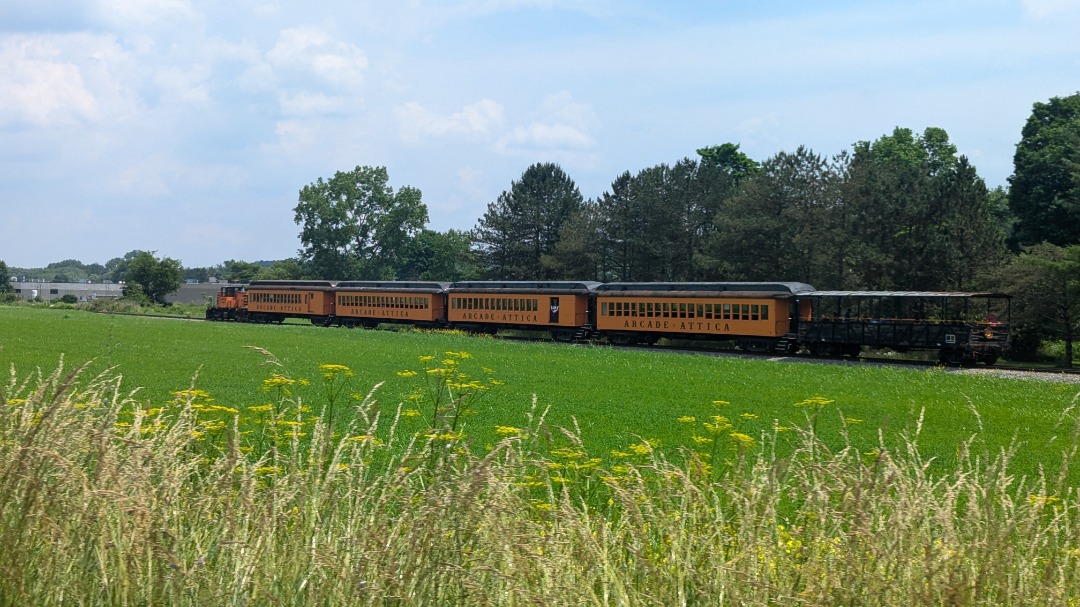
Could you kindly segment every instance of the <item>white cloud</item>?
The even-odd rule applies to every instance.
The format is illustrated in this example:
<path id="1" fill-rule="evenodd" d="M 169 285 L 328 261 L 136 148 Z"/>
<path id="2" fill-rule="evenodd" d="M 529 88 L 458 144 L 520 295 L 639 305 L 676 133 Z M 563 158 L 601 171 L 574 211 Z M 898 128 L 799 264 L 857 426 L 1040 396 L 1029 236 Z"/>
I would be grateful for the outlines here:
<path id="1" fill-rule="evenodd" d="M 0 37 L 0 111 L 0 123 L 23 123 L 47 127 L 67 126 L 102 120 L 107 115 L 116 115 L 127 110 L 133 102 L 133 96 L 121 74 L 129 61 L 111 37 L 86 34 L 41 35 L 20 35 Z"/>
<path id="2" fill-rule="evenodd" d="M 512 151 L 519 148 L 548 149 L 584 149 L 592 146 L 594 142 L 587 134 L 573 127 L 562 124 L 534 124 L 516 127 L 502 138 L 497 146 L 500 151 Z"/>
<path id="3" fill-rule="evenodd" d="M 539 114 L 533 122 L 515 127 L 503 136 L 496 145 L 496 150 L 501 153 L 512 153 L 528 150 L 537 150 L 578 152 L 595 147 L 596 143 L 589 131 L 598 122 L 590 105 L 576 102 L 570 93 L 563 91 L 546 97 L 541 103 Z"/>
<path id="4" fill-rule="evenodd" d="M 410 141 L 449 136 L 464 136 L 468 137 L 485 136 L 500 128 L 504 120 L 504 110 L 500 104 L 490 99 L 482 99 L 464 107 L 461 111 L 448 115 L 440 115 L 415 102 L 409 102 L 395 111 L 403 139 Z"/>
<path id="5" fill-rule="evenodd" d="M 301 79 L 310 75 L 323 84 L 341 88 L 356 88 L 362 84 L 364 72 L 369 68 L 369 62 L 363 51 L 354 45 L 335 39 L 324 32 L 313 28 L 289 28 L 281 31 L 275 46 L 265 55 L 277 72 L 281 72 L 286 76 Z"/>

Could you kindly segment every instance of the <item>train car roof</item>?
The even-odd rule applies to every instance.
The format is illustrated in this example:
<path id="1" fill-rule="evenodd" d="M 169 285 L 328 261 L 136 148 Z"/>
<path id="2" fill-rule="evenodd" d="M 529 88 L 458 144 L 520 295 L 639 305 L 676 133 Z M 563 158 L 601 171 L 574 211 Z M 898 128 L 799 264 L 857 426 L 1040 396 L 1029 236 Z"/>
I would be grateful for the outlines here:
<path id="1" fill-rule="evenodd" d="M 490 293 L 501 292 L 555 294 L 559 293 L 584 294 L 592 293 L 600 283 L 592 281 L 460 281 L 449 284 L 449 291 Z"/>
<path id="2" fill-rule="evenodd" d="M 805 283 L 791 282 L 687 282 L 683 283 L 673 282 L 618 282 L 614 283 L 603 283 L 596 288 L 597 292 L 610 293 L 661 294 L 686 293 L 743 292 L 767 294 L 773 296 L 780 294 L 794 294 L 803 291 L 813 291 L 814 287 Z"/>
<path id="3" fill-rule="evenodd" d="M 337 281 L 315 280 L 258 280 L 250 282 L 247 288 L 331 288 L 336 286 Z"/>
<path id="4" fill-rule="evenodd" d="M 450 283 L 446 282 L 428 281 L 343 281 L 337 283 L 337 287 L 343 289 L 397 290 L 412 290 L 430 292 L 444 291 L 448 288 Z"/>
<path id="5" fill-rule="evenodd" d="M 797 294 L 803 297 L 837 297 L 882 298 L 886 297 L 905 298 L 1011 298 L 1012 296 L 1004 293 L 986 292 L 959 292 L 937 291 L 806 291 Z"/>

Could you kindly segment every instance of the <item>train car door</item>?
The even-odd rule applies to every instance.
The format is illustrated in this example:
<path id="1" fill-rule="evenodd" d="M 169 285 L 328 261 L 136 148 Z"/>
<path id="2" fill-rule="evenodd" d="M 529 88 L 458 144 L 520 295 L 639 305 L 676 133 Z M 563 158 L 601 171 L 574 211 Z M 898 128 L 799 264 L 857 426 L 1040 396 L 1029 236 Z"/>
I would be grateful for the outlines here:
<path id="1" fill-rule="evenodd" d="M 560 307 L 559 302 L 559 297 L 550 297 L 550 315 L 549 322 L 552 324 L 557 324 L 559 321 L 559 311 Z"/>

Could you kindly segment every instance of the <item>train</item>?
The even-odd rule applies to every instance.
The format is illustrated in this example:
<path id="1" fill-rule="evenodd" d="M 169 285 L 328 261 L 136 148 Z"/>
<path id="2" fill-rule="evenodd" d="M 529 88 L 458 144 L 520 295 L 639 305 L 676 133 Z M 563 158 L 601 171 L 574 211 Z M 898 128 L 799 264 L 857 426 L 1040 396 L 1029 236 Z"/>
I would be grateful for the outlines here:
<path id="1" fill-rule="evenodd" d="M 865 348 L 936 351 L 940 361 L 952 365 L 993 364 L 1009 350 L 1010 295 L 990 292 L 880 291 L 824 291 L 800 282 L 681 282 L 501 281 L 382 281 L 260 280 L 247 284 L 222 286 L 205 313 L 208 320 L 268 323 L 280 323 L 290 318 L 309 320 L 313 325 L 372 328 L 387 323 L 492 334 L 508 330 L 545 332 L 558 341 L 601 341 L 617 345 L 652 345 L 661 339 L 730 342 L 746 352 L 858 357 Z"/>

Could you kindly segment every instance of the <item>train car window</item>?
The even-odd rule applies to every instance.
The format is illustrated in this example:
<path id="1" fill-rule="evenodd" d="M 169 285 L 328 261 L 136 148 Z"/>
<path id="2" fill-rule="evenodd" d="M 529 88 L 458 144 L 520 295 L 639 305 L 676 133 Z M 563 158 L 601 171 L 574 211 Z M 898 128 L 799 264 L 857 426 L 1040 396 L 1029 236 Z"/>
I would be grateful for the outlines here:
<path id="1" fill-rule="evenodd" d="M 749 320 L 749 304 L 743 304 L 741 305 L 742 311 L 742 320 Z"/>
<path id="2" fill-rule="evenodd" d="M 665 318 L 669 318 L 670 316 L 670 304 L 666 302 L 662 304 L 662 317 Z"/>
<path id="3" fill-rule="evenodd" d="M 638 315 L 644 317 L 645 315 L 645 303 L 643 302 L 639 302 L 638 307 Z"/>
<path id="4" fill-rule="evenodd" d="M 686 318 L 687 316 L 687 305 L 684 303 L 680 303 L 679 306 L 679 318 Z"/>
<path id="5" fill-rule="evenodd" d="M 713 306 L 710 302 L 710 304 L 704 304 L 704 318 L 711 320 L 713 317 Z"/>
<path id="6" fill-rule="evenodd" d="M 768 320 L 769 318 L 769 305 L 765 304 L 761 306 L 761 312 L 762 320 Z"/>
<path id="7" fill-rule="evenodd" d="M 724 320 L 731 320 L 731 304 L 725 303 L 722 307 L 722 314 Z"/>
<path id="8" fill-rule="evenodd" d="M 697 308 L 696 315 L 697 318 L 701 318 L 704 317 L 704 308 L 703 304 L 697 304 Z"/>
<path id="9" fill-rule="evenodd" d="M 601 302 L 601 316 L 608 316 L 608 302 Z"/>
<path id="10" fill-rule="evenodd" d="M 760 319 L 759 305 L 753 304 L 751 307 L 751 320 L 755 320 L 755 321 Z"/>

